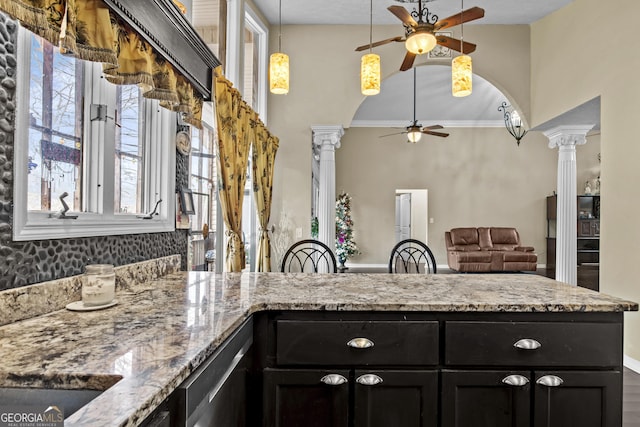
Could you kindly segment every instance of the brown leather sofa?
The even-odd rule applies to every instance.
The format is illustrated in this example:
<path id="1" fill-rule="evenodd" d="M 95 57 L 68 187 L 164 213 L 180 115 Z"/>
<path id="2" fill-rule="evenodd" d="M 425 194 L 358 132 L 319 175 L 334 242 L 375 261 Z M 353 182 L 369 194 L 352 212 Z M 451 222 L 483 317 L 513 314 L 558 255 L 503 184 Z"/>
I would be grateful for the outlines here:
<path id="1" fill-rule="evenodd" d="M 537 256 L 533 247 L 521 246 L 520 236 L 515 228 L 509 227 L 469 227 L 465 228 L 455 228 L 445 232 L 445 242 L 447 250 L 448 265 L 452 269 L 459 272 L 490 272 L 523 271 L 536 271 L 537 263 Z"/>

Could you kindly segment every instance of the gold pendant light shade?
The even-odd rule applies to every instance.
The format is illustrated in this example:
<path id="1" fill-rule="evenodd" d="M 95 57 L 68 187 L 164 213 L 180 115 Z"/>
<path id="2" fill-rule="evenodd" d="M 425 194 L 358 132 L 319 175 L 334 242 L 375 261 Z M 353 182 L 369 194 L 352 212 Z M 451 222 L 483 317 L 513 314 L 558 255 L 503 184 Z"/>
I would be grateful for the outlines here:
<path id="1" fill-rule="evenodd" d="M 380 55 L 370 53 L 362 56 L 361 61 L 361 71 L 360 75 L 361 81 L 361 93 L 366 96 L 377 95 L 380 91 L 381 76 Z"/>
<path id="2" fill-rule="evenodd" d="M 472 60 L 470 56 L 466 55 L 461 55 L 453 59 L 452 64 L 452 95 L 455 97 L 462 97 L 470 95 L 472 92 Z"/>
<path id="3" fill-rule="evenodd" d="M 273 53 L 270 57 L 269 71 L 270 91 L 274 94 L 287 94 L 289 91 L 289 56 L 283 53 L 279 52 L 277 53 Z"/>
<path id="4" fill-rule="evenodd" d="M 418 30 L 407 37 L 405 44 L 406 49 L 410 52 L 414 54 L 418 55 L 426 53 L 430 51 L 436 46 L 437 42 L 435 37 L 432 33 Z"/>

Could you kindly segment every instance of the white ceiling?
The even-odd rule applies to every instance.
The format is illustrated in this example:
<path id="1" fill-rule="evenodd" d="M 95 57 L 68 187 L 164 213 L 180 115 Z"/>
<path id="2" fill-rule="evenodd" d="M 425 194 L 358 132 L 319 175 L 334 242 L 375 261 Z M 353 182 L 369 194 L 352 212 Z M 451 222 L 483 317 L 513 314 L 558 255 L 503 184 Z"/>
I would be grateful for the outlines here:
<path id="1" fill-rule="evenodd" d="M 282 24 L 369 24 L 370 16 L 370 1 L 364 0 L 282 0 Z M 572 2 L 574 0 L 467 0 L 464 4 L 465 9 L 476 6 L 485 9 L 485 17 L 476 23 L 481 24 L 529 24 Z M 388 0 L 373 0 L 373 18 L 374 24 L 396 24 L 400 21 L 386 9 L 391 5 L 402 5 L 410 11 L 417 6 L 417 0 L 413 0 L 409 3 L 400 1 Z M 425 3 L 428 9 L 442 19 L 459 12 L 462 4 L 461 0 L 456 1 L 446 0 L 432 0 Z M 279 0 L 254 0 L 255 5 L 260 9 L 271 24 L 278 24 L 278 16 Z"/>
<path id="2" fill-rule="evenodd" d="M 507 99 L 494 85 L 474 74 L 472 95 L 464 98 L 456 98 L 451 95 L 451 67 L 444 65 L 417 66 L 417 117 L 421 125 L 439 124 L 448 127 L 490 127 L 503 125 L 502 115 L 496 108 Z M 370 17 L 370 0 L 253 0 L 271 24 L 278 24 L 279 1 L 282 1 L 282 24 L 353 24 L 368 25 Z M 381 93 L 365 99 L 354 116 L 352 126 L 378 127 L 383 126 L 400 127 L 407 126 L 413 117 L 412 95 L 413 91 L 413 73 L 409 71 L 394 74 L 382 82 Z M 464 9 L 477 6 L 485 10 L 485 17 L 464 25 L 487 24 L 529 24 L 569 4 L 574 0 L 467 0 L 464 4 Z M 599 97 L 565 114 L 537 127 L 536 131 L 567 123 L 595 123 L 599 129 Z M 417 0 L 396 1 L 392 0 L 373 0 L 373 24 L 401 24 L 399 20 L 386 9 L 391 5 L 400 5 L 411 11 L 417 7 Z M 426 5 L 430 12 L 443 19 L 459 12 L 462 6 L 462 0 L 427 0 Z"/>

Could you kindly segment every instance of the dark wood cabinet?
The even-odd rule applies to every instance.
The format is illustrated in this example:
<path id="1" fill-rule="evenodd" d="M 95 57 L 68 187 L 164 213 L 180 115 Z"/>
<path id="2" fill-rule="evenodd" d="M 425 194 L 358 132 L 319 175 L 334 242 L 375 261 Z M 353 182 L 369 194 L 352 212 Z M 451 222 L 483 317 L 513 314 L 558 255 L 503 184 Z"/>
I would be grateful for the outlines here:
<path id="1" fill-rule="evenodd" d="M 273 427 L 296 426 L 324 426 L 375 427 L 389 426 L 444 427 L 555 427 L 577 425 L 584 427 L 620 427 L 622 414 L 622 313 L 437 313 L 279 312 L 261 315 L 256 337 L 260 336 L 257 354 L 262 355 L 263 426 Z M 429 343 L 415 342 L 416 337 Z"/>
<path id="2" fill-rule="evenodd" d="M 438 372 L 434 370 L 430 371 L 392 370 L 368 371 L 355 370 L 354 400 L 354 427 L 387 427 L 392 426 L 415 427 L 436 427 L 438 416 Z"/>
<path id="3" fill-rule="evenodd" d="M 578 195 L 577 200 L 577 265 L 599 263 L 600 212 L 600 195 Z M 555 268 L 556 258 L 556 232 L 557 210 L 557 195 L 547 197 L 547 268 Z"/>
<path id="4" fill-rule="evenodd" d="M 542 372 L 536 371 L 535 375 L 536 381 L 534 393 L 534 427 L 576 426 L 585 427 L 606 427 L 622 425 L 622 413 L 613 403 L 622 401 L 621 372 L 617 371 L 604 372 L 590 371 L 558 371 Z M 550 385 L 544 385 L 544 378 L 551 378 Z"/>
<path id="5" fill-rule="evenodd" d="M 530 371 L 483 371 L 461 370 L 445 370 L 442 374 L 442 427 L 529 427 L 531 418 L 530 379 Z"/>
<path id="6" fill-rule="evenodd" d="M 263 370 L 263 391 L 264 427 L 287 427 L 291 426 L 320 427 L 332 426 L 339 427 L 347 427 L 349 422 L 349 371 L 345 370 L 301 369 L 268 369 Z M 332 384 L 326 384 L 322 379 L 332 375 L 345 380 L 339 380 Z"/>
<path id="7" fill-rule="evenodd" d="M 275 427 L 296 426 L 325 427 L 329 426 L 384 427 L 395 425 L 406 427 L 437 427 L 438 399 L 438 371 L 365 370 L 267 369 L 263 371 L 264 426 Z"/>

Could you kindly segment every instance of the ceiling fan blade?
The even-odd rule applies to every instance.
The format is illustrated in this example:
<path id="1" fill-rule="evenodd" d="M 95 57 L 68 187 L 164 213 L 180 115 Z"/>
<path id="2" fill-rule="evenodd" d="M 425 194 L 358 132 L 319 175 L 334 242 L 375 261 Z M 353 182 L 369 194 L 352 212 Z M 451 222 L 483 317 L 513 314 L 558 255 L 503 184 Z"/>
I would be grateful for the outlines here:
<path id="1" fill-rule="evenodd" d="M 404 131 L 406 132 L 401 132 L 395 133 L 384 135 L 379 136 L 379 138 L 391 136 L 396 135 L 405 134 L 408 132 Z"/>
<path id="2" fill-rule="evenodd" d="M 428 130 L 439 129 L 443 129 L 443 126 L 439 125 L 433 125 L 424 127 L 423 128 L 422 130 Z"/>
<path id="3" fill-rule="evenodd" d="M 462 42 L 458 39 L 457 39 L 442 35 L 436 35 L 437 44 L 459 52 L 462 52 L 466 54 L 474 52 L 476 49 L 476 45 L 465 41 Z"/>
<path id="4" fill-rule="evenodd" d="M 361 51 L 369 49 L 371 46 L 371 48 L 383 45 L 388 43 L 395 42 L 401 42 L 405 41 L 404 37 L 400 36 L 396 36 L 398 37 L 395 37 L 379 41 L 372 43 L 371 45 L 367 44 L 356 48 L 355 51 Z"/>
<path id="5" fill-rule="evenodd" d="M 436 136 L 441 137 L 447 137 L 450 135 L 447 133 L 438 132 L 426 130 L 423 129 L 421 132 L 424 134 Z"/>
<path id="6" fill-rule="evenodd" d="M 388 6 L 388 10 L 401 20 L 406 26 L 414 27 L 418 25 L 417 23 L 408 11 L 403 7 L 398 5 Z"/>
<path id="7" fill-rule="evenodd" d="M 400 68 L 400 71 L 405 71 L 411 68 L 413 65 L 416 56 L 417 55 L 412 53 L 407 51 L 407 52 L 403 61 Z"/>
<path id="8" fill-rule="evenodd" d="M 444 19 L 440 20 L 434 24 L 434 31 L 436 31 L 454 26 L 484 17 L 484 9 L 477 7 L 472 8 L 468 9 Z"/>

